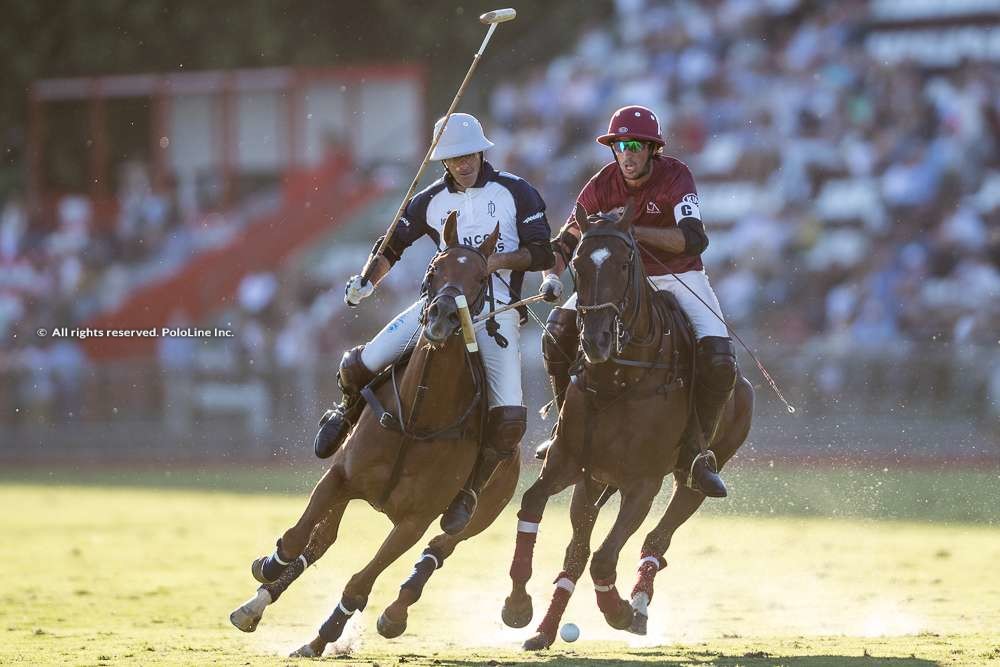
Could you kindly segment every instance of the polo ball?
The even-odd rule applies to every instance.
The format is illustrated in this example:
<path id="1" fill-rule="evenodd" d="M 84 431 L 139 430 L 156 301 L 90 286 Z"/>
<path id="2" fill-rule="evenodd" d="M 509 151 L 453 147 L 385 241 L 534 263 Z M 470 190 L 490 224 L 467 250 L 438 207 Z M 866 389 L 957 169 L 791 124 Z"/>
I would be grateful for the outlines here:
<path id="1" fill-rule="evenodd" d="M 574 642 L 580 637 L 580 629 L 575 623 L 565 623 L 560 630 L 560 637 L 566 642 Z"/>

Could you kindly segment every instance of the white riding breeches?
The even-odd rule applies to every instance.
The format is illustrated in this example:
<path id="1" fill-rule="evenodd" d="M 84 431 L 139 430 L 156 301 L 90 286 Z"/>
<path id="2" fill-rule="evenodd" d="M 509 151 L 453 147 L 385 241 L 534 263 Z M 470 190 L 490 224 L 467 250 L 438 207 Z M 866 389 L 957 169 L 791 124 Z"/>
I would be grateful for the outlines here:
<path id="1" fill-rule="evenodd" d="M 477 341 L 485 369 L 488 387 L 488 404 L 490 408 L 501 406 L 523 406 L 521 378 L 521 360 L 519 344 L 520 320 L 516 309 L 497 314 L 495 318 L 499 326 L 499 332 L 508 342 L 507 348 L 501 348 L 485 330 L 486 321 L 475 324 L 475 329 Z M 361 355 L 362 362 L 370 371 L 377 372 L 385 368 L 417 343 L 420 329 L 419 317 L 425 301 L 421 298 L 386 325 L 364 348 Z"/>
<path id="2" fill-rule="evenodd" d="M 682 273 L 677 276 L 669 275 L 652 276 L 647 278 L 654 289 L 672 292 L 691 322 L 698 340 L 707 336 L 730 337 L 723 320 L 720 304 L 710 284 L 706 273 L 702 270 Z M 573 293 L 561 307 L 570 310 L 576 310 L 577 294 Z"/>

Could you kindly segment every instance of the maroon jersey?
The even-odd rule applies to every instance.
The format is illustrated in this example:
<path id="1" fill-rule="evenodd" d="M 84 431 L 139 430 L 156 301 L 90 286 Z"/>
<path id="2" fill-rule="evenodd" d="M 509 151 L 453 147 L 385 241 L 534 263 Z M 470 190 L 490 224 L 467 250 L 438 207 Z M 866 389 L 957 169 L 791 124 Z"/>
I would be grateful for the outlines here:
<path id="1" fill-rule="evenodd" d="M 694 179 L 686 164 L 670 156 L 654 155 L 651 161 L 652 174 L 641 188 L 633 189 L 628 187 L 616 162 L 608 163 L 584 186 L 577 200 L 588 213 L 610 212 L 624 207 L 629 196 L 635 199 L 636 211 L 632 225 L 648 227 L 674 227 L 687 217 L 700 221 L 699 204 Z M 688 256 L 668 252 L 646 245 L 641 253 L 647 275 L 653 276 L 704 269 L 700 255 Z M 576 226 L 572 213 L 566 223 Z M 659 262 L 651 258 L 651 253 Z"/>

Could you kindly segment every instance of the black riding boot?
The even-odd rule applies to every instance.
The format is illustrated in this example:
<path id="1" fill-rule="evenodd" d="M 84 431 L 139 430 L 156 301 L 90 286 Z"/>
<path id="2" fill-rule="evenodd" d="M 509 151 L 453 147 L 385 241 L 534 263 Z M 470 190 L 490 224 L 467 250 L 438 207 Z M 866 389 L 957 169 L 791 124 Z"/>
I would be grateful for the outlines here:
<path id="1" fill-rule="evenodd" d="M 702 338 L 698 342 L 695 388 L 695 408 L 706 446 L 711 446 L 727 404 L 734 390 L 737 374 L 735 351 L 731 339 L 711 336 Z M 696 451 L 692 452 L 691 480 L 693 486 L 709 497 L 724 497 L 728 494 L 725 484 L 718 472 L 717 463 L 713 452 L 700 453 L 696 435 L 688 440 L 688 447 L 693 447 Z"/>
<path id="2" fill-rule="evenodd" d="M 344 353 L 338 374 L 338 382 L 343 393 L 341 403 L 325 412 L 319 423 L 320 428 L 314 440 L 314 449 L 316 456 L 322 459 L 328 458 L 335 453 L 360 417 L 365 404 L 360 395 L 361 390 L 377 375 L 364 366 L 361 359 L 362 346 L 358 346 Z"/>
<path id="3" fill-rule="evenodd" d="M 579 334 L 576 324 L 577 311 L 560 308 L 554 308 L 550 313 L 542 339 L 542 348 L 545 367 L 549 377 L 553 393 L 553 401 L 557 417 L 561 410 L 570 381 L 569 370 L 576 358 L 579 341 Z M 552 438 L 550 437 L 536 449 L 535 455 L 537 459 L 544 460 Z M 553 437 L 555 432 L 553 427 Z"/>
<path id="4" fill-rule="evenodd" d="M 486 445 L 482 450 L 473 472 L 465 486 L 458 493 L 444 513 L 440 523 L 442 530 L 449 535 L 457 535 L 466 528 L 475 512 L 480 493 L 501 463 L 515 454 L 518 445 L 525 431 L 527 410 L 522 406 L 499 406 L 490 409 L 487 421 Z"/>

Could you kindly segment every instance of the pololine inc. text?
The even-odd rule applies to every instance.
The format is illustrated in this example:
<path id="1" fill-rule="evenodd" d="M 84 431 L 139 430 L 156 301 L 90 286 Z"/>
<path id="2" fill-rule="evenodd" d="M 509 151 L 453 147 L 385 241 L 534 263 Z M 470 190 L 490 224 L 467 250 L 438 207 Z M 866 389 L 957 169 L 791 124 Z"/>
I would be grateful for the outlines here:
<path id="1" fill-rule="evenodd" d="M 226 338 L 235 336 L 230 329 L 188 327 L 174 328 L 169 327 L 137 329 L 107 329 L 56 327 L 51 330 L 51 337 L 57 337 L 83 339 L 98 337 L 107 338 L 145 338 L 168 337 L 199 338 Z M 46 335 L 41 328 L 37 333 L 41 336 Z"/>

